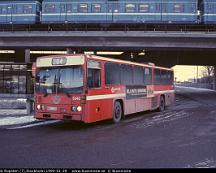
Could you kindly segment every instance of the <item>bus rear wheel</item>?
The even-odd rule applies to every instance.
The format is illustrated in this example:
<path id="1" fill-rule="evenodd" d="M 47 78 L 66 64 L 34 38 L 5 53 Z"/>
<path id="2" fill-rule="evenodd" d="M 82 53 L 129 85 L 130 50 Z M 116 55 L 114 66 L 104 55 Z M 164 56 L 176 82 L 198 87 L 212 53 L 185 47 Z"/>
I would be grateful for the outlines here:
<path id="1" fill-rule="evenodd" d="M 122 107 L 119 101 L 116 101 L 114 104 L 113 112 L 113 116 L 112 119 L 114 123 L 117 123 L 121 121 L 122 115 L 123 114 Z"/>
<path id="2" fill-rule="evenodd" d="M 165 109 L 165 100 L 164 96 L 160 96 L 160 99 L 158 111 L 163 112 Z"/>

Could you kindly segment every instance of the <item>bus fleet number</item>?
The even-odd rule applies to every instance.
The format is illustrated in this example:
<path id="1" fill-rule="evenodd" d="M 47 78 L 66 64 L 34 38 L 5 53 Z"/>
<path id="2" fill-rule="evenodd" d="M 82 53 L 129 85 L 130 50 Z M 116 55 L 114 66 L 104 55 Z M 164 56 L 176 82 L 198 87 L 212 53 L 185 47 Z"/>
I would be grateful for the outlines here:
<path id="1" fill-rule="evenodd" d="M 73 101 L 80 101 L 80 97 L 78 97 L 74 96 L 73 98 L 72 96 Z"/>

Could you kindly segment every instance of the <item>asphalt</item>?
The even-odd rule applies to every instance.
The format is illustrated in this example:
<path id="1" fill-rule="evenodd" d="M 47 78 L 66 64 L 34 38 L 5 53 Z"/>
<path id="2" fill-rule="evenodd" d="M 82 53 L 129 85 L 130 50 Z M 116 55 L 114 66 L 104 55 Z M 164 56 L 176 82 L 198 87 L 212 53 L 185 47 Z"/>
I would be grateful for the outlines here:
<path id="1" fill-rule="evenodd" d="M 135 114 L 131 115 L 118 124 L 113 124 L 109 121 L 90 124 L 86 124 L 74 122 L 56 122 L 44 124 L 38 124 L 34 122 L 34 126 L 17 125 L 9 126 L 0 126 L 0 168 L 195 168 L 199 167 L 216 168 L 216 111 L 215 107 L 216 103 L 216 92 L 205 90 L 196 90 L 176 87 L 176 101 L 174 105 L 169 107 L 162 113 L 154 111 Z"/>

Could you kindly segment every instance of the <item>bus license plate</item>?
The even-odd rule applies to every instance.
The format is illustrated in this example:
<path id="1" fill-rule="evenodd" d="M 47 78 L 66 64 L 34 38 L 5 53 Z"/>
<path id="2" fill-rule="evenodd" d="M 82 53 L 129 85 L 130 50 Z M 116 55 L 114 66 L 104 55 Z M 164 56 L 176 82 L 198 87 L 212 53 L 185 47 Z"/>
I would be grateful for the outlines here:
<path id="1" fill-rule="evenodd" d="M 47 110 L 52 111 L 56 111 L 57 109 L 57 107 L 52 107 L 48 106 L 47 109 Z"/>

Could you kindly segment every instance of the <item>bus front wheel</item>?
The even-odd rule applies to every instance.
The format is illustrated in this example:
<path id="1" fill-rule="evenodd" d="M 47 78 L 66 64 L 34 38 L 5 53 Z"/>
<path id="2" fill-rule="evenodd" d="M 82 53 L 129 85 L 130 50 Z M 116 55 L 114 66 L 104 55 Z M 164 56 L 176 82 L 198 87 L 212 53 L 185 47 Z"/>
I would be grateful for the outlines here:
<path id="1" fill-rule="evenodd" d="M 114 105 L 113 112 L 113 118 L 112 119 L 114 123 L 116 123 L 120 122 L 120 121 L 122 117 L 123 111 L 122 112 L 122 107 L 119 101 L 116 101 Z"/>

